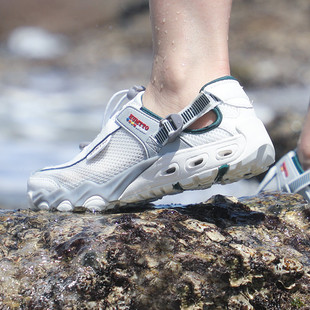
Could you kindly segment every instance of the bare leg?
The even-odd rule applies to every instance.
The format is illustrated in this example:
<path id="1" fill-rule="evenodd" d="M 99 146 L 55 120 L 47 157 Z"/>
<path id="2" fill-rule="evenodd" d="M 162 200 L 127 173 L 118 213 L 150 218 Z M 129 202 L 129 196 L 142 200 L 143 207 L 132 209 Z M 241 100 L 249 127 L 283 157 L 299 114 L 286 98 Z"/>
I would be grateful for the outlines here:
<path id="1" fill-rule="evenodd" d="M 151 80 L 147 87 L 143 100 L 146 107 L 161 116 L 165 116 L 171 113 L 179 112 L 194 99 L 203 85 L 217 78 L 230 74 L 228 47 L 228 40 L 229 22 L 232 0 L 150 0 L 150 8 L 152 25 L 154 54 Z M 195 123 L 195 127 L 202 127 L 213 122 L 213 114 L 209 113 Z"/>
<path id="2" fill-rule="evenodd" d="M 297 151 L 300 163 L 302 164 L 304 170 L 306 170 L 310 169 L 310 105 L 308 109 L 308 110 L 300 137 L 298 142 Z"/>

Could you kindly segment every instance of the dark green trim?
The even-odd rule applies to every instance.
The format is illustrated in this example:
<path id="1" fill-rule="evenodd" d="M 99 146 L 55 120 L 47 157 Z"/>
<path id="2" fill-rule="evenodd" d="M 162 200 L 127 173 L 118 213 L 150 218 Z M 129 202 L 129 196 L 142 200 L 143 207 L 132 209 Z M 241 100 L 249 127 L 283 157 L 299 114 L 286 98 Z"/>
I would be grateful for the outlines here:
<path id="1" fill-rule="evenodd" d="M 223 117 L 221 112 L 218 107 L 215 107 L 212 111 L 216 114 L 216 118 L 217 118 L 215 122 L 208 126 L 203 128 L 197 129 L 185 129 L 184 131 L 185 133 L 194 134 L 199 134 L 207 132 L 214 129 L 220 125 L 222 121 Z"/>
<path id="2" fill-rule="evenodd" d="M 294 163 L 296 168 L 300 174 L 304 173 L 304 171 L 302 167 L 298 158 L 297 153 L 293 158 L 292 156 L 292 160 Z"/>
<path id="3" fill-rule="evenodd" d="M 214 83 L 225 80 L 235 80 L 237 79 L 232 76 L 223 76 L 225 77 L 221 77 L 210 82 L 209 82 L 203 86 L 200 90 L 200 92 L 207 86 Z"/>
<path id="4" fill-rule="evenodd" d="M 161 117 L 148 109 L 142 106 L 140 109 L 140 110 L 154 118 L 158 120 L 160 120 L 163 118 Z"/>
<path id="5" fill-rule="evenodd" d="M 223 177 L 227 172 L 229 169 L 229 165 L 225 164 L 226 165 L 221 165 L 223 166 L 219 167 L 217 176 L 216 177 L 214 182 L 217 183 L 221 182 L 221 181 Z"/>

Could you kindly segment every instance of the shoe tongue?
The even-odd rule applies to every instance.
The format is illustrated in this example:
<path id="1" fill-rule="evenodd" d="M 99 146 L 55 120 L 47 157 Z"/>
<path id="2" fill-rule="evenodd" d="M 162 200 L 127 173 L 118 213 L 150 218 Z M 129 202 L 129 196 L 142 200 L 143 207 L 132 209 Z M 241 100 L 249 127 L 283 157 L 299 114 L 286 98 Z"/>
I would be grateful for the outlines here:
<path id="1" fill-rule="evenodd" d="M 144 91 L 143 92 L 139 92 L 134 98 L 130 100 L 125 104 L 122 107 L 115 115 L 116 115 L 122 111 L 127 107 L 133 107 L 138 110 L 139 110 L 143 107 L 142 98 Z M 115 118 L 116 117 L 112 118 L 112 121 L 115 122 Z"/>
<path id="2" fill-rule="evenodd" d="M 123 107 L 130 106 L 137 108 L 135 109 L 140 109 L 143 105 L 142 101 L 142 97 L 144 93 L 144 91 L 140 92 L 131 100 Z"/>

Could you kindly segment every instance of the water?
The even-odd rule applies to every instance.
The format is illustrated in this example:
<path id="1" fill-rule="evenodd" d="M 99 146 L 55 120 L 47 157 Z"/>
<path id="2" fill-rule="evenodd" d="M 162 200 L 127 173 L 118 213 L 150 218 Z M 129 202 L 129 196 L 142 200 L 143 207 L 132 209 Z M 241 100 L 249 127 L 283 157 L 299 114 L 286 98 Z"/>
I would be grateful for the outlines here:
<path id="1" fill-rule="evenodd" d="M 32 171 L 50 165 L 60 164 L 70 159 L 79 151 L 78 146 L 80 142 L 92 140 L 100 129 L 104 111 L 105 104 L 114 91 L 133 85 L 137 76 L 124 75 L 118 78 L 116 73 L 123 64 L 116 65 L 106 63 L 103 70 L 87 74 L 76 74 L 67 70 L 34 68 L 10 82 L 6 81 L 0 81 L 0 139 L 1 146 L 0 159 L 0 206 L 7 208 L 26 208 L 26 185 L 27 179 Z M 285 89 L 255 90 L 247 92 L 254 101 L 258 113 L 265 122 L 270 121 L 277 112 L 287 109 L 293 109 L 301 113 L 306 112 L 310 91 L 307 87 L 294 87 Z M 235 184 L 224 186 L 216 186 L 209 190 L 181 194 L 164 198 L 160 203 L 192 203 L 208 199 L 212 194 L 219 193 L 227 195 L 241 196 L 255 194 L 257 186 L 256 181 L 242 181 Z M 149 54 L 135 59 L 141 67 L 147 67 L 150 60 Z M 135 60 L 127 60 L 128 67 Z"/>

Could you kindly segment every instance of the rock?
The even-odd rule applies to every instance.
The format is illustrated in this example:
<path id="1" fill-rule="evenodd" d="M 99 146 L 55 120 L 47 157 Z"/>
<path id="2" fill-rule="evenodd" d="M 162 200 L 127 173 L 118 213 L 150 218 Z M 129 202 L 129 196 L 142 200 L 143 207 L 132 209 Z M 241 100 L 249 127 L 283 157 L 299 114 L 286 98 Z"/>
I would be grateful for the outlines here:
<path id="1" fill-rule="evenodd" d="M 309 30 L 309 19 L 310 5 L 309 1 L 303 0 L 298 0 L 293 2 L 288 0 L 277 0 L 270 2 L 259 0 L 239 0 L 233 2 L 231 18 L 230 45 L 230 56 L 233 74 L 241 79 L 247 86 L 258 87 L 265 87 L 294 85 L 298 84 L 303 85 L 308 85 L 310 76 L 308 67 L 309 57 L 306 46 L 309 46 L 310 41 Z"/>
<path id="2" fill-rule="evenodd" d="M 298 141 L 303 124 L 304 120 L 304 115 L 297 113 L 292 110 L 290 110 L 285 113 L 279 113 L 272 121 L 268 123 L 266 127 L 269 134 L 273 142 L 274 146 L 276 150 L 276 161 L 278 160 L 288 152 L 295 149 Z"/>
<path id="3" fill-rule="evenodd" d="M 202 204 L 164 209 L 157 209 L 151 206 L 128 208 L 117 214 L 62 213 L 37 212 L 26 210 L 13 212 L 2 211 L 0 221 L 0 309 L 284 309 L 309 309 L 310 299 L 310 235 L 309 231 L 310 209 L 300 196 L 273 193 L 240 200 L 219 195 Z"/>

